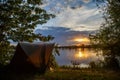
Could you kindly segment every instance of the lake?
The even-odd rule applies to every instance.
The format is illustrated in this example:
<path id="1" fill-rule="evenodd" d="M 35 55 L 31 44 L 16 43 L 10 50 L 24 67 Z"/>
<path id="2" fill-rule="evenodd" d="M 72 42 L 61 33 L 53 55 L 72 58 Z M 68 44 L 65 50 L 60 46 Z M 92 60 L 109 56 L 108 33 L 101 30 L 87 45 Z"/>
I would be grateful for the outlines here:
<path id="1" fill-rule="evenodd" d="M 89 67 L 89 65 L 88 64 L 92 61 L 97 61 L 102 59 L 103 57 L 99 55 L 96 54 L 98 53 L 89 48 L 77 48 L 75 49 L 59 49 L 60 56 L 55 56 L 57 62 L 60 66 L 65 65 L 69 65 L 69 66 L 73 64 L 71 63 L 78 63 L 80 67 Z"/>

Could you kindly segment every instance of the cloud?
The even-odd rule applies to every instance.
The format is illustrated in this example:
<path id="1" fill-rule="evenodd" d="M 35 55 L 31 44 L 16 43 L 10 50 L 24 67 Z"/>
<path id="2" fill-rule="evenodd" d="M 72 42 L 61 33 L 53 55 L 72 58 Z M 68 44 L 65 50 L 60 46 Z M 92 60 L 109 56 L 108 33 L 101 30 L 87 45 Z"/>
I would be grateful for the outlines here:
<path id="1" fill-rule="evenodd" d="M 44 34 L 50 34 L 56 37 L 54 41 L 59 43 L 63 45 L 65 44 L 69 45 L 70 44 L 75 44 L 69 41 L 71 40 L 71 39 L 75 37 L 81 37 L 85 36 L 85 37 L 91 32 L 98 30 L 103 20 L 102 18 L 102 14 L 100 14 L 98 8 L 97 8 L 95 3 L 92 2 L 92 0 L 46 0 L 49 2 L 45 4 L 48 5 L 44 7 L 49 11 L 49 8 L 54 8 L 56 9 L 52 11 L 60 11 L 60 13 L 57 13 L 55 18 L 52 19 L 47 22 L 46 24 L 42 25 L 37 25 L 39 26 L 35 29 L 41 29 L 40 31 Z M 61 27 L 58 26 L 63 26 Z M 82 7 L 79 7 L 80 6 Z M 72 7 L 74 8 L 71 8 Z"/>
<path id="2" fill-rule="evenodd" d="M 78 37 L 76 38 L 81 38 L 88 37 L 89 34 L 94 33 L 94 31 L 74 31 L 69 29 L 71 28 L 60 27 L 56 27 L 45 26 L 45 28 L 47 27 L 47 29 L 36 29 L 35 32 L 36 33 L 41 33 L 41 34 L 46 36 L 47 35 L 51 35 L 55 37 L 54 41 L 52 42 L 58 43 L 60 45 L 71 45 L 78 44 L 78 42 L 72 41 L 71 42 L 72 39 Z"/>
<path id="3" fill-rule="evenodd" d="M 83 0 L 43 0 L 43 5 L 42 6 L 44 9 L 51 10 L 54 12 L 56 12 L 56 9 L 57 11 L 59 7 L 59 10 L 62 10 L 68 7 L 72 8 L 70 9 L 74 9 L 80 7 L 82 6 L 80 5 L 84 4 L 84 1 Z"/>
<path id="4" fill-rule="evenodd" d="M 81 0 L 85 3 L 88 3 L 92 0 Z"/>
<path id="5" fill-rule="evenodd" d="M 97 8 L 95 3 L 91 2 L 91 0 L 76 0 L 72 3 L 73 2 L 70 2 L 74 0 L 69 0 L 67 1 L 69 2 L 65 3 L 64 0 L 60 0 L 60 2 L 57 0 L 53 3 L 48 5 L 50 6 L 45 8 L 47 8 L 51 7 L 56 8 L 55 11 L 60 11 L 60 12 L 58 15 L 57 13 L 55 18 L 50 20 L 45 24 L 42 26 L 62 26 L 68 28 L 72 29 L 70 30 L 81 31 L 86 31 L 84 30 L 90 31 L 99 29 L 100 25 L 102 22 L 103 21 L 102 16 L 99 11 L 98 8 Z M 68 6 L 65 6 L 65 4 L 69 4 Z M 81 6 L 82 7 L 77 7 L 77 6 Z M 83 27 L 84 25 L 84 29 Z"/>
<path id="6" fill-rule="evenodd" d="M 82 8 L 74 10 L 73 10 L 69 8 L 64 12 L 59 15 L 57 15 L 59 16 L 55 19 L 58 20 L 55 25 L 64 26 L 72 29 L 73 30 L 81 30 L 79 31 L 88 30 L 93 30 L 98 29 L 99 24 L 98 24 L 100 20 L 99 21 L 95 19 L 99 19 L 100 17 L 96 11 L 96 9 L 88 9 L 88 11 L 86 7 L 82 7 Z M 82 26 L 86 26 L 86 28 L 84 29 L 80 27 Z"/>

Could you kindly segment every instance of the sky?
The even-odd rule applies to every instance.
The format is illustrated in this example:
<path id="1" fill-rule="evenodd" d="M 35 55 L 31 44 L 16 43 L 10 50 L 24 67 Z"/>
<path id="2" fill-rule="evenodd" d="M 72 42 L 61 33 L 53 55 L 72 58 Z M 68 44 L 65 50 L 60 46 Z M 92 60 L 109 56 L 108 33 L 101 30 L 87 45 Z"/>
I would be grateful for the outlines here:
<path id="1" fill-rule="evenodd" d="M 101 10 L 97 7 L 95 2 L 92 0 L 44 0 L 44 4 L 41 7 L 45 9 L 48 13 L 52 13 L 56 15 L 56 17 L 51 19 L 46 23 L 42 25 L 38 25 L 35 31 L 36 33 L 40 33 L 44 35 L 51 35 L 56 38 L 52 41 L 58 43 L 60 45 L 71 45 L 84 44 L 87 42 L 83 41 L 77 41 L 75 40 L 76 38 L 80 40 L 81 39 L 86 38 L 90 35 L 88 34 L 92 34 L 97 30 L 98 30 L 102 22 L 103 22 L 102 13 L 100 13 Z"/>

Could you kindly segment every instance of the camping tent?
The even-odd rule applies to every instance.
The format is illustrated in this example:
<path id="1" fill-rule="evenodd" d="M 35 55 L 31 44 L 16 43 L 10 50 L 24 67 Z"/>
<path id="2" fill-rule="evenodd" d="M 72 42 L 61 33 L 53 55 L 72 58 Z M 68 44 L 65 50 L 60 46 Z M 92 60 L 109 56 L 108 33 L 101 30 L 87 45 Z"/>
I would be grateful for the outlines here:
<path id="1" fill-rule="evenodd" d="M 52 53 L 53 47 L 54 49 L 54 44 L 50 43 L 36 43 L 38 44 L 34 43 L 18 43 L 18 45 L 17 45 L 15 53 L 10 63 L 10 68 L 12 71 L 27 72 L 25 71 L 29 72 L 38 71 L 42 73 L 44 73 L 46 69 L 49 62 L 50 56 Z"/>

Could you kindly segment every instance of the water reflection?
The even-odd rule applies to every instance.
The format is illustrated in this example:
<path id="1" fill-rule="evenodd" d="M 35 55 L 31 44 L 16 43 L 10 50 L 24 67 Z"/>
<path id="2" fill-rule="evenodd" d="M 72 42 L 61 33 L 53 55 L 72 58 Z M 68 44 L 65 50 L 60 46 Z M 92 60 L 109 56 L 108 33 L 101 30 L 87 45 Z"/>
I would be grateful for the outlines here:
<path id="1" fill-rule="evenodd" d="M 67 49 L 60 49 L 60 56 L 56 56 L 56 59 L 59 65 L 71 65 L 71 61 L 76 62 L 80 64 L 89 64 L 89 62 L 99 60 L 101 59 L 101 57 L 96 55 L 97 53 L 92 50 L 88 48 L 80 48 L 76 49 L 69 49 L 71 50 Z"/>
<path id="2" fill-rule="evenodd" d="M 84 53 L 84 49 L 78 49 L 74 56 L 76 56 L 74 57 L 79 59 L 80 58 L 87 58 L 88 56 L 88 54 Z"/>

